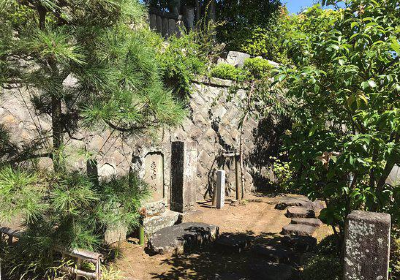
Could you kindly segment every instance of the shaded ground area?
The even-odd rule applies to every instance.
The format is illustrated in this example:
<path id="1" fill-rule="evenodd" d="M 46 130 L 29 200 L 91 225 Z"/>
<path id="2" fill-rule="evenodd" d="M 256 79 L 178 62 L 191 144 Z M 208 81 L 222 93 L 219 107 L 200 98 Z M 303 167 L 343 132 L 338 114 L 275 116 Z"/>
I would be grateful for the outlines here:
<path id="1" fill-rule="evenodd" d="M 277 270 L 280 272 L 288 268 L 282 263 L 275 265 L 283 267 L 267 267 L 268 263 L 264 256 L 260 256 L 252 250 L 244 248 L 240 253 L 227 250 L 216 243 L 204 247 L 193 252 L 189 252 L 180 256 L 170 254 L 149 256 L 143 248 L 137 245 L 135 238 L 121 244 L 118 258 L 116 265 L 127 279 L 143 280 L 152 279 L 246 279 L 270 279 L 273 275 L 263 275 L 259 273 L 266 270 L 271 271 Z M 199 203 L 195 212 L 185 216 L 184 222 L 202 222 L 216 225 L 220 227 L 220 234 L 229 233 L 233 236 L 247 236 L 252 244 L 274 244 L 279 246 L 283 237 L 279 234 L 282 228 L 290 223 L 290 219 L 285 216 L 285 210 L 278 210 L 274 208 L 280 197 L 247 196 L 247 203 L 240 205 L 226 205 L 224 209 L 218 210 L 212 207 L 210 202 Z M 330 234 L 331 230 L 325 226 L 321 226 L 314 235 L 320 240 Z M 300 264 L 302 255 L 296 253 L 290 256 L 292 264 Z M 296 272 L 291 278 L 296 280 Z"/>

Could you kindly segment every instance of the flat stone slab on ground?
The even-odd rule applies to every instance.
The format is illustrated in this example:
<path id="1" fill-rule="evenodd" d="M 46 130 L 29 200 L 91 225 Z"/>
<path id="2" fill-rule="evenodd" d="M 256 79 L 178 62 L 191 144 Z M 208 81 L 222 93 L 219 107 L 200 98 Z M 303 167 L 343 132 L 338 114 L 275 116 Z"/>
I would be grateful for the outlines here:
<path id="1" fill-rule="evenodd" d="M 291 224 L 302 224 L 312 226 L 318 227 L 322 225 L 322 221 L 316 218 L 294 218 L 291 220 Z"/>
<path id="2" fill-rule="evenodd" d="M 250 247 L 251 242 L 253 238 L 245 234 L 236 234 L 224 233 L 217 239 L 216 244 L 220 249 L 225 250 L 231 252 L 235 252 L 239 253 L 246 249 Z"/>
<path id="3" fill-rule="evenodd" d="M 289 248 L 281 244 L 266 245 L 264 244 L 258 244 L 252 247 L 252 252 L 258 255 L 265 257 L 265 259 L 274 263 L 288 263 L 292 260 L 294 256 L 294 252 Z"/>
<path id="4" fill-rule="evenodd" d="M 250 264 L 250 268 L 252 276 L 251 280 L 252 279 L 256 280 L 289 280 L 293 279 L 294 273 L 294 268 L 290 266 L 285 264 L 281 264 L 271 263 L 266 262 L 264 263 L 260 263 Z"/>
<path id="5" fill-rule="evenodd" d="M 284 197 L 276 204 L 275 209 L 283 210 L 287 208 L 288 207 L 295 206 L 299 206 L 308 208 L 312 208 L 313 206 L 313 202 L 307 198 L 302 196 L 297 197 L 291 196 L 287 197 Z"/>
<path id="6" fill-rule="evenodd" d="M 318 228 L 315 226 L 313 226 L 301 224 L 290 224 L 284 227 L 283 226 L 282 233 L 283 235 L 287 235 L 306 236 L 312 236 L 316 230 Z"/>
<path id="7" fill-rule="evenodd" d="M 304 207 L 292 206 L 287 209 L 286 217 L 291 218 L 315 218 L 315 213 L 313 209 L 306 208 Z"/>
<path id="8" fill-rule="evenodd" d="M 158 231 L 150 238 L 148 243 L 148 247 L 152 253 L 161 254 L 170 253 L 168 252 L 183 253 L 187 247 L 192 247 L 197 246 L 203 244 L 214 241 L 218 236 L 219 230 L 218 226 L 202 223 L 194 223 L 190 222 L 188 223 L 184 223 L 164 228 Z"/>

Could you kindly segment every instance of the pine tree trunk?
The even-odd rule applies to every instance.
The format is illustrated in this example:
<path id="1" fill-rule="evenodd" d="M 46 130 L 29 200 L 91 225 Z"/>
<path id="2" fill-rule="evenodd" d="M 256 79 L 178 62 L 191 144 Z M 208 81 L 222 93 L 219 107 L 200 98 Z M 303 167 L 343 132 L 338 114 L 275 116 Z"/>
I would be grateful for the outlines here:
<path id="1" fill-rule="evenodd" d="M 60 155 L 63 143 L 62 119 L 61 103 L 61 99 L 59 97 L 53 96 L 51 102 L 52 100 L 52 119 L 53 141 L 53 163 L 54 169 L 56 172 L 61 170 L 62 166 L 61 160 L 60 159 Z"/>

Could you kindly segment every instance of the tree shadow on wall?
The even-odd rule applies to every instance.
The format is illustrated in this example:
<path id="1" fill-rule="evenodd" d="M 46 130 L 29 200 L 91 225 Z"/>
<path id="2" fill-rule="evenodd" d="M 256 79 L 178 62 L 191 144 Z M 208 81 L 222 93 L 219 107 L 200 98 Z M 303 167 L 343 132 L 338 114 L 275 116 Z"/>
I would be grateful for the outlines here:
<path id="1" fill-rule="evenodd" d="M 216 155 L 209 170 L 207 174 L 207 188 L 203 196 L 204 200 L 208 197 L 212 198 L 214 195 L 214 191 L 216 187 L 216 173 L 218 169 L 225 165 L 226 160 L 224 156 L 220 154 Z"/>
<path id="2" fill-rule="evenodd" d="M 287 117 L 282 116 L 277 119 L 277 118 L 270 114 L 269 116 L 261 120 L 260 121 L 257 128 L 253 132 L 255 148 L 249 156 L 249 161 L 251 165 L 255 166 L 258 172 L 252 174 L 254 182 L 254 186 L 257 191 L 266 192 L 276 192 L 277 190 L 271 179 L 271 174 L 265 174 L 265 170 L 269 170 L 274 162 L 271 157 L 279 158 L 284 161 L 287 160 L 287 156 L 280 156 L 279 153 L 283 143 L 283 136 L 285 135 L 285 131 L 291 128 L 291 120 Z"/>
<path id="3" fill-rule="evenodd" d="M 4 165 L 15 164 L 23 162 L 28 160 L 35 159 L 43 157 L 47 157 L 52 158 L 52 154 L 48 152 L 37 152 L 42 150 L 46 143 L 47 139 L 43 138 L 34 139 L 28 143 L 30 144 L 25 143 L 23 146 L 19 146 L 14 143 L 10 140 L 10 130 L 6 129 L 4 125 L 0 125 L 0 165 Z"/>

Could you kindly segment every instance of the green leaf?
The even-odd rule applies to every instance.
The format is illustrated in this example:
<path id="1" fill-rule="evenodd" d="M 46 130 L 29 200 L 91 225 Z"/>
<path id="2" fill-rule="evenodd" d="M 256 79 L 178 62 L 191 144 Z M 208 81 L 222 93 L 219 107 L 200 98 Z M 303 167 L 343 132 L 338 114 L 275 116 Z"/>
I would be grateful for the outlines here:
<path id="1" fill-rule="evenodd" d="M 376 81 L 370 80 L 369 79 L 368 83 L 371 88 L 375 88 L 377 86 L 375 82 Z"/>
<path id="2" fill-rule="evenodd" d="M 400 54 L 400 45 L 397 39 L 393 37 L 391 40 L 391 47 L 399 56 Z"/>
<path id="3" fill-rule="evenodd" d="M 351 28 L 352 30 L 355 26 L 359 26 L 359 23 L 357 22 L 352 22 L 351 24 Z"/>

